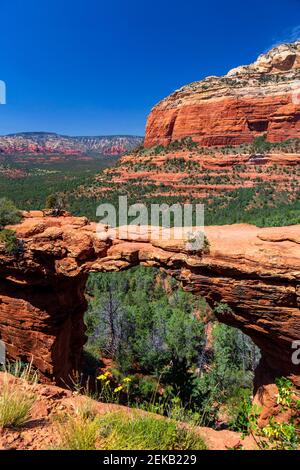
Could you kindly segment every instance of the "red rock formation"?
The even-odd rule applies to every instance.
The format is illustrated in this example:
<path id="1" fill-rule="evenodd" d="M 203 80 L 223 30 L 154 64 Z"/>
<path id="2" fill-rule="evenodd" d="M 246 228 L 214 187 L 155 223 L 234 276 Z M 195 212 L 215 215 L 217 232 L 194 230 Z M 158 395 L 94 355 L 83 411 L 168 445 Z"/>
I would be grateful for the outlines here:
<path id="1" fill-rule="evenodd" d="M 142 227 L 142 233 L 137 234 L 133 226 L 125 239 L 111 240 L 110 231 L 102 225 L 99 238 L 96 234 L 96 224 L 88 223 L 87 219 L 68 216 L 52 217 L 37 212 L 27 213 L 22 223 L 14 227 L 24 246 L 23 251 L 15 256 L 8 256 L 0 246 L 0 337 L 6 344 L 9 357 L 30 360 L 38 367 L 46 379 L 55 378 L 57 382 L 66 381 L 72 370 L 78 367 L 81 351 L 85 340 L 83 318 L 86 307 L 84 292 L 87 273 L 98 271 L 117 271 L 140 264 L 159 267 L 182 282 L 185 289 L 205 297 L 211 306 L 222 300 L 230 307 L 219 310 L 217 315 L 220 321 L 239 328 L 252 338 L 261 349 L 262 359 L 256 378 L 255 388 L 261 393 L 263 386 L 273 382 L 276 376 L 287 375 L 300 388 L 300 366 L 292 363 L 292 341 L 299 340 L 300 330 L 300 226 L 276 228 L 259 228 L 249 225 L 239 225 L 206 227 L 205 232 L 210 244 L 210 253 L 197 255 L 188 253 L 185 239 L 149 240 L 149 227 Z"/>
<path id="2" fill-rule="evenodd" d="M 300 41 L 292 44 L 278 46 L 265 55 L 260 56 L 254 64 L 233 69 L 225 77 L 209 77 L 199 82 L 192 83 L 179 89 L 156 105 L 151 112 L 148 119 L 146 129 L 145 146 L 148 147 L 159 144 L 166 145 L 172 141 L 188 136 L 205 146 L 250 143 L 258 135 L 266 134 L 269 141 L 273 142 L 282 141 L 299 136 L 300 130 Z"/>

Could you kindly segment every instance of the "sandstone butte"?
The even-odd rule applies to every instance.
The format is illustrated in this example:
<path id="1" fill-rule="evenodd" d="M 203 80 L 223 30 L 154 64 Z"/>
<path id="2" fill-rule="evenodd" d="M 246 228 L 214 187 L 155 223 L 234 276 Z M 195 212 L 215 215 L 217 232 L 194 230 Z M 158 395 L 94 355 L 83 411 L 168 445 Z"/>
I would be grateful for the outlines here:
<path id="1" fill-rule="evenodd" d="M 247 224 L 205 227 L 205 231 L 210 247 L 208 253 L 191 253 L 187 250 L 185 238 L 166 240 L 149 239 L 149 227 L 138 228 L 142 231 L 138 235 L 135 227 L 131 227 L 125 239 L 111 239 L 110 229 L 102 225 L 97 236 L 95 223 L 90 223 L 85 217 L 77 218 L 66 214 L 60 217 L 51 217 L 47 212 L 33 211 L 25 214 L 21 223 L 13 227 L 24 247 L 18 255 L 12 256 L 6 253 L 4 247 L 0 245 L 0 337 L 6 345 L 9 358 L 20 358 L 25 361 L 33 361 L 45 380 L 61 384 L 68 380 L 68 375 L 79 367 L 82 349 L 86 339 L 83 318 L 87 305 L 84 293 L 87 277 L 90 272 L 104 272 L 119 271 L 140 264 L 147 266 L 156 266 L 180 281 L 185 289 L 195 294 L 204 296 L 212 307 L 223 301 L 231 308 L 218 309 L 217 317 L 220 321 L 238 328 L 251 337 L 261 350 L 262 357 L 255 375 L 255 399 L 262 403 L 265 414 L 274 409 L 275 391 L 274 379 L 279 376 L 286 375 L 300 388 L 300 365 L 292 362 L 293 342 L 300 339 L 300 225 L 276 228 L 259 228 Z"/>
<path id="2" fill-rule="evenodd" d="M 204 146 L 219 145 L 234 145 L 244 143 L 251 143 L 255 137 L 265 133 L 269 142 L 276 142 L 298 137 L 300 130 L 300 41 L 290 44 L 284 44 L 274 48 L 267 53 L 262 55 L 251 65 L 238 67 L 230 71 L 223 77 L 212 76 L 182 87 L 158 103 L 152 110 L 148 118 L 146 129 L 145 146 L 149 147 L 160 144 L 166 145 L 173 141 L 189 136 L 194 140 Z"/>

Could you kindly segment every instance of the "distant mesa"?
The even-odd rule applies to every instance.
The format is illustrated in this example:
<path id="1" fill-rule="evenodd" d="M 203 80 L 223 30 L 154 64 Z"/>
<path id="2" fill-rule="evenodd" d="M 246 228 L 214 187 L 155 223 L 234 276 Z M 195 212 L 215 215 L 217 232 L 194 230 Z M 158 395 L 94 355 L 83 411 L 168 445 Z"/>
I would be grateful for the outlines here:
<path id="1" fill-rule="evenodd" d="M 132 150 L 138 146 L 143 142 L 143 137 L 126 135 L 106 136 L 87 136 L 73 137 L 47 132 L 25 132 L 23 133 L 11 134 L 4 136 L 0 136 L 0 153 L 3 155 L 45 155 L 49 154 L 76 155 L 86 155 L 120 156 L 128 151 Z"/>
<path id="2" fill-rule="evenodd" d="M 262 405 L 262 417 L 267 420 L 269 411 L 277 404 L 270 393 L 274 393 L 274 381 L 276 377 L 288 376 L 300 390 L 300 374 L 299 365 L 292 362 L 293 342 L 299 340 L 300 323 L 299 308 L 300 300 L 299 277 L 300 255 L 300 225 L 285 227 L 260 228 L 246 224 L 205 227 L 205 233 L 209 242 L 209 251 L 193 253 L 187 250 L 185 237 L 153 239 L 149 235 L 149 226 L 144 226 L 137 234 L 137 226 L 130 225 L 125 239 L 111 239 L 112 234 L 105 225 L 98 226 L 98 235 L 95 223 L 91 223 L 84 217 L 74 217 L 67 213 L 55 218 L 49 211 L 23 212 L 23 219 L 20 224 L 6 228 L 13 228 L 23 243 L 23 250 L 18 257 L 10 255 L 0 243 L 0 337 L 5 342 L 8 359 L 13 360 L 19 357 L 25 362 L 33 361 L 33 365 L 39 369 L 41 377 L 47 382 L 55 379 L 57 383 L 66 384 L 72 371 L 77 371 L 85 339 L 84 313 L 87 307 L 84 293 L 88 272 L 117 272 L 140 264 L 159 268 L 180 281 L 186 291 L 205 297 L 213 309 L 222 300 L 225 307 L 215 312 L 220 321 L 240 329 L 249 336 L 261 350 L 262 358 L 255 374 L 254 391 L 258 405 Z"/>
<path id="3" fill-rule="evenodd" d="M 174 141 L 189 136 L 195 141 L 204 146 L 227 145 L 238 145 L 244 143 L 251 143 L 255 137 L 265 134 L 269 142 L 279 142 L 292 138 L 299 137 L 300 129 L 300 40 L 290 44 L 282 44 L 272 49 L 267 53 L 259 56 L 253 64 L 234 68 L 222 77 L 211 76 L 201 80 L 182 87 L 158 103 L 152 110 L 148 118 L 146 129 L 145 146 L 150 147 L 156 145 L 167 145 Z"/>

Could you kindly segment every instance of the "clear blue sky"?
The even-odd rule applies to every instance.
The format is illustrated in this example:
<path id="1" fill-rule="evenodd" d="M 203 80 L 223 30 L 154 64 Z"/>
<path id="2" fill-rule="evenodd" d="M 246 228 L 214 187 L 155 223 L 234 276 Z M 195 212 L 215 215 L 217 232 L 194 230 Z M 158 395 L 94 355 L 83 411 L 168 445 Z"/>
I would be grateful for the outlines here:
<path id="1" fill-rule="evenodd" d="M 129 134 L 143 134 L 147 114 L 156 102 L 184 84 L 200 79 L 207 75 L 222 75 L 234 66 L 252 62 L 258 54 L 267 50 L 275 43 L 295 39 L 300 36 L 300 0 L 207 1 L 189 0 L 1 0 L 0 9 L 1 22 L 0 33 L 1 60 L 0 65 L 0 79 L 5 81 L 7 86 L 7 105 L 0 105 L 0 134 L 22 131 L 44 130 L 74 135 Z"/>

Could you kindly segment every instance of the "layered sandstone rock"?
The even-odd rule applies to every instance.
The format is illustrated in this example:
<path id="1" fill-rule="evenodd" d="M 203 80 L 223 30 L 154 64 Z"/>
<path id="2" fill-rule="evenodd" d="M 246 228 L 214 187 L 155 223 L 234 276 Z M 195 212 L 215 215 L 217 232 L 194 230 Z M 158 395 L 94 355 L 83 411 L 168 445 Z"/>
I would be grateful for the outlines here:
<path id="1" fill-rule="evenodd" d="M 249 143 L 258 135 L 266 134 L 269 141 L 273 142 L 282 141 L 292 138 L 299 137 L 300 127 L 300 40 L 292 44 L 281 45 L 262 55 L 251 65 L 238 67 L 232 70 L 224 77 L 209 77 L 201 81 L 192 83 L 179 89 L 156 105 L 152 110 L 148 118 L 146 129 L 145 146 L 149 147 L 158 144 L 166 145 L 174 140 L 189 136 L 204 146 Z"/>
<path id="2" fill-rule="evenodd" d="M 79 366 L 81 353 L 85 339 L 83 317 L 86 307 L 84 292 L 88 272 L 105 271 L 118 271 L 140 264 L 159 267 L 180 281 L 186 290 L 205 297 L 212 307 L 221 302 L 226 303 L 228 307 L 219 308 L 217 315 L 220 321 L 239 328 L 252 338 L 262 351 L 262 359 L 256 378 L 256 389 L 260 392 L 278 376 L 285 375 L 290 377 L 296 385 L 300 388 L 300 365 L 292 363 L 292 342 L 300 339 L 300 226 L 273 228 L 259 228 L 249 225 L 237 225 L 206 227 L 205 232 L 210 244 L 209 253 L 193 253 L 189 251 L 185 235 L 180 238 L 160 239 L 149 237 L 150 227 L 130 227 L 129 232 L 123 231 L 124 239 L 112 239 L 112 231 L 102 225 L 96 234 L 96 224 L 88 222 L 87 218 L 77 218 L 69 216 L 53 217 L 38 211 L 26 214 L 22 223 L 14 227 L 24 249 L 14 256 L 8 256 L 0 246 L 0 338 L 5 342 L 10 359 L 18 357 L 25 361 L 32 360 L 47 380 L 55 378 L 58 383 L 66 382 L 70 373 Z"/>

